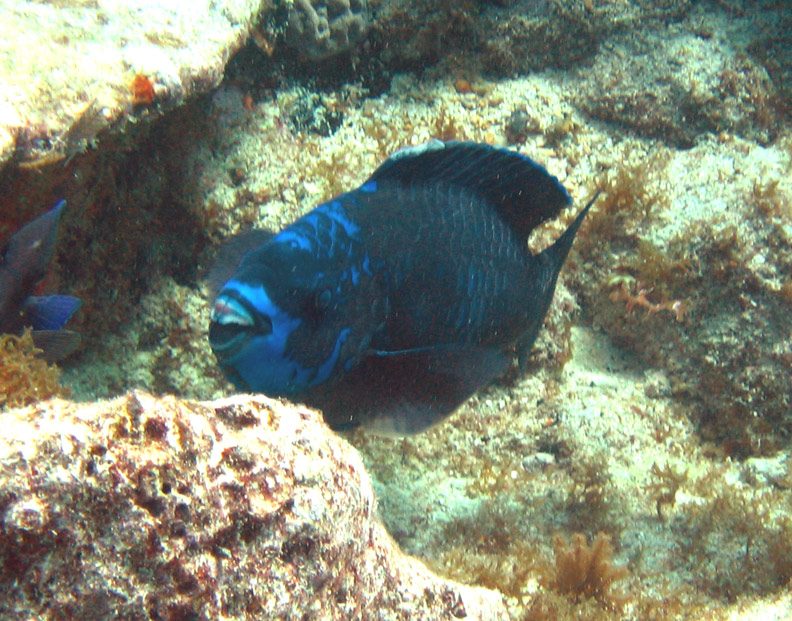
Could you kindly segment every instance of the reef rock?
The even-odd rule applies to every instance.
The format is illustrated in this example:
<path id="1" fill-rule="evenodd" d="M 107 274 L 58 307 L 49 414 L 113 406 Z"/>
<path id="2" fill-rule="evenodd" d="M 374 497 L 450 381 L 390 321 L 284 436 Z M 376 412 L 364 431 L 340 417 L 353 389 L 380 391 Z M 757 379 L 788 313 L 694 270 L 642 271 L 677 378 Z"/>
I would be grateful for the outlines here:
<path id="1" fill-rule="evenodd" d="M 16 153 L 17 158 L 32 165 L 65 159 L 82 150 L 102 129 L 131 115 L 140 116 L 149 108 L 175 106 L 192 93 L 205 91 L 220 82 L 227 59 L 245 42 L 252 25 L 268 0 L 244 0 L 204 1 L 186 3 L 169 0 L 123 0 L 117 3 L 71 2 L 2 2 L 4 36 L 0 42 L 0 74 L 4 83 L 0 95 L 0 166 Z"/>
<path id="2" fill-rule="evenodd" d="M 327 429 L 317 413 L 260 397 L 238 397 L 201 404 L 137 392 L 109 401 L 85 404 L 54 400 L 2 413 L 3 431 L 0 448 L 0 618 L 160 619 L 273 618 L 336 619 L 507 619 L 503 598 L 495 592 L 463 586 L 434 576 L 422 563 L 401 553 L 376 516 L 376 506 L 371 484 L 355 449 Z"/>
<path id="3" fill-rule="evenodd" d="M 76 2 L 19 2 L 1 0 L 4 36 L 0 42 L 0 74 L 4 88 L 0 89 L 0 167 L 12 158 L 24 165 L 36 167 L 65 160 L 84 150 L 103 130 L 157 114 L 181 103 L 192 95 L 210 90 L 221 81 L 227 61 L 251 36 L 269 52 L 285 38 L 287 44 L 312 61 L 350 50 L 365 36 L 369 18 L 366 0 L 294 0 L 285 11 L 277 11 L 279 4 L 269 0 L 229 0 L 186 2 L 171 0 L 122 0 L 116 3 Z"/>
<path id="4" fill-rule="evenodd" d="M 312 60 L 320 60 L 352 49 L 364 36 L 368 25 L 368 13 L 366 0 L 313 0 L 295 0 L 289 9 L 287 40 L 288 44 Z"/>

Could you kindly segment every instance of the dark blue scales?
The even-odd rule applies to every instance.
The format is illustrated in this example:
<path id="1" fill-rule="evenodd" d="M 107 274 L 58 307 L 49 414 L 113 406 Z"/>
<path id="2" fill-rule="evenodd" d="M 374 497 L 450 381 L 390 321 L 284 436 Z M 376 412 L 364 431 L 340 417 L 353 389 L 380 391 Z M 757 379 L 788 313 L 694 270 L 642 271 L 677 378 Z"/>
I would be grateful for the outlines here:
<path id="1" fill-rule="evenodd" d="M 433 141 L 420 147 L 399 151 L 382 164 L 362 186 L 321 205 L 275 235 L 260 230 L 243 234 L 224 247 L 211 277 L 221 287 L 212 309 L 209 338 L 219 364 L 238 389 L 285 397 L 320 409 L 331 428 L 347 429 L 362 425 L 385 433 L 414 434 L 442 420 L 479 389 L 504 372 L 517 354 L 522 364 L 532 346 L 549 307 L 560 270 L 590 203 L 551 247 L 533 256 L 527 248 L 527 236 L 541 223 L 555 216 L 572 201 L 562 185 L 541 166 L 517 153 L 480 144 Z"/>

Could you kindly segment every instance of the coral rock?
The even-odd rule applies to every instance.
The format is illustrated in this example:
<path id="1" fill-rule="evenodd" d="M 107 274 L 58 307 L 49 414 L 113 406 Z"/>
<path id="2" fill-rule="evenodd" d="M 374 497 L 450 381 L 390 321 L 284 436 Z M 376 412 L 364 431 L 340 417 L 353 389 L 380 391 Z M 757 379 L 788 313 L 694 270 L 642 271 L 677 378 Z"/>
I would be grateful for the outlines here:
<path id="1" fill-rule="evenodd" d="M 147 105 L 156 109 L 174 106 L 195 93 L 205 92 L 221 80 L 226 60 L 244 43 L 261 10 L 262 0 L 223 0 L 215 2 L 182 3 L 171 0 L 136 2 L 125 1 L 114 3 L 77 2 L 3 3 L 3 37 L 0 41 L 0 71 L 5 83 L 0 98 L 0 167 L 13 156 L 36 167 L 67 158 L 85 149 L 101 131 L 132 115 L 145 117 Z M 140 79 L 147 80 L 146 96 L 140 98 Z"/>
<path id="2" fill-rule="evenodd" d="M 158 399 L 138 391 L 110 401 L 86 404 L 55 400 L 4 413 L 0 461 L 0 618 L 186 618 L 441 619 L 507 619 L 502 596 L 489 590 L 467 587 L 437 577 L 418 561 L 402 554 L 375 516 L 375 499 L 370 482 L 356 451 L 325 427 L 317 413 L 260 397 L 237 397 L 210 403 L 187 402 L 170 397 Z"/>
<path id="3" fill-rule="evenodd" d="M 289 23 L 287 39 L 288 44 L 312 60 L 317 60 L 350 50 L 365 34 L 368 24 L 368 12 L 365 0 L 295 0 L 289 11 Z"/>

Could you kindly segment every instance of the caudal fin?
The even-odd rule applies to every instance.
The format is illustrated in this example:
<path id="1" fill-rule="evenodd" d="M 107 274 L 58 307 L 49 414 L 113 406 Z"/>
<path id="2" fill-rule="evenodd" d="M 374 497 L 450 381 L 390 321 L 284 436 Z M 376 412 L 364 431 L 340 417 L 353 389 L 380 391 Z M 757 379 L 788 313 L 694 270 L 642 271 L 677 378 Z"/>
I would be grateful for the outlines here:
<path id="1" fill-rule="evenodd" d="M 544 250 L 541 254 L 552 268 L 554 274 L 553 283 L 571 248 L 577 233 L 590 208 L 599 196 L 599 192 L 597 192 L 581 211 L 565 231 L 551 246 Z"/>
<path id="2" fill-rule="evenodd" d="M 46 296 L 29 296 L 25 302 L 25 309 L 28 320 L 35 330 L 61 330 L 83 303 L 78 298 L 67 295 L 48 295 Z"/>
<path id="3" fill-rule="evenodd" d="M 549 247 L 537 255 L 533 257 L 535 269 L 536 286 L 535 299 L 540 301 L 535 313 L 540 319 L 534 322 L 530 330 L 525 333 L 517 345 L 518 356 L 520 367 L 524 368 L 529 356 L 531 348 L 551 303 L 558 275 L 572 245 L 577 232 L 590 208 L 597 198 L 598 192 L 581 211 L 563 234 Z"/>

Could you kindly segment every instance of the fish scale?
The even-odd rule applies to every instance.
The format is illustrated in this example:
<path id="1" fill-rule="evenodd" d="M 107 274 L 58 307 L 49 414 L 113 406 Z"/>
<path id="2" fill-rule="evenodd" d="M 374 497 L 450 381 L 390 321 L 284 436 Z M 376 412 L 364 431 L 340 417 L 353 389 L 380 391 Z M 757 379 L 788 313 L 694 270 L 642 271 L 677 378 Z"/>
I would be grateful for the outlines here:
<path id="1" fill-rule="evenodd" d="M 535 162 L 517 153 L 480 144 L 432 141 L 426 145 L 397 152 L 382 164 L 362 186 L 321 205 L 274 236 L 245 234 L 228 243 L 251 246 L 219 252 L 223 265 L 212 269 L 219 293 L 212 307 L 209 339 L 220 366 L 239 389 L 286 397 L 319 408 L 330 426 L 341 430 L 363 425 L 383 433 L 404 434 L 420 432 L 446 418 L 474 392 L 505 371 L 516 353 L 523 364 L 545 317 L 560 269 L 591 202 L 552 246 L 535 256 L 528 251 L 527 236 L 539 223 L 556 216 L 571 200 L 559 182 Z"/>
<path id="2" fill-rule="evenodd" d="M 419 347 L 422 339 L 434 339 L 438 342 L 449 342 L 455 339 L 475 340 L 482 337 L 497 316 L 510 326 L 524 316 L 520 303 L 529 277 L 526 267 L 530 256 L 526 249 L 492 210 L 474 200 L 460 200 L 461 194 L 446 187 L 435 187 L 414 197 L 405 188 L 396 188 L 392 197 L 386 188 L 378 195 L 366 200 L 398 206 L 400 211 L 409 213 L 411 217 L 391 226 L 387 234 L 365 242 L 376 253 L 385 255 L 392 244 L 391 237 L 416 240 L 403 251 L 391 252 L 388 260 L 396 267 L 395 272 L 409 275 L 407 282 L 395 282 L 394 287 L 411 289 L 396 297 L 403 301 L 395 306 L 401 314 L 421 313 L 417 327 L 412 329 L 401 339 L 392 339 L 391 346 L 397 349 Z M 416 272 L 412 267 L 421 258 L 416 256 L 426 237 L 421 231 L 445 231 L 443 256 L 434 257 L 431 270 Z M 373 205 L 360 205 L 360 214 L 351 213 L 365 231 L 383 231 L 386 223 L 398 217 L 397 209 L 373 209 Z M 448 321 L 439 321 L 450 297 L 468 309 L 466 314 L 472 321 L 465 322 L 472 333 L 463 335 L 456 330 L 456 316 Z M 502 296 L 498 299 L 483 297 L 486 273 L 497 271 L 511 277 L 512 288 L 501 290 Z M 460 205 L 452 211 L 441 208 L 448 204 Z M 446 290 L 444 283 L 457 283 L 453 290 Z M 468 291 L 471 279 L 476 288 L 472 295 Z M 423 316 L 435 319 L 427 323 Z"/>

